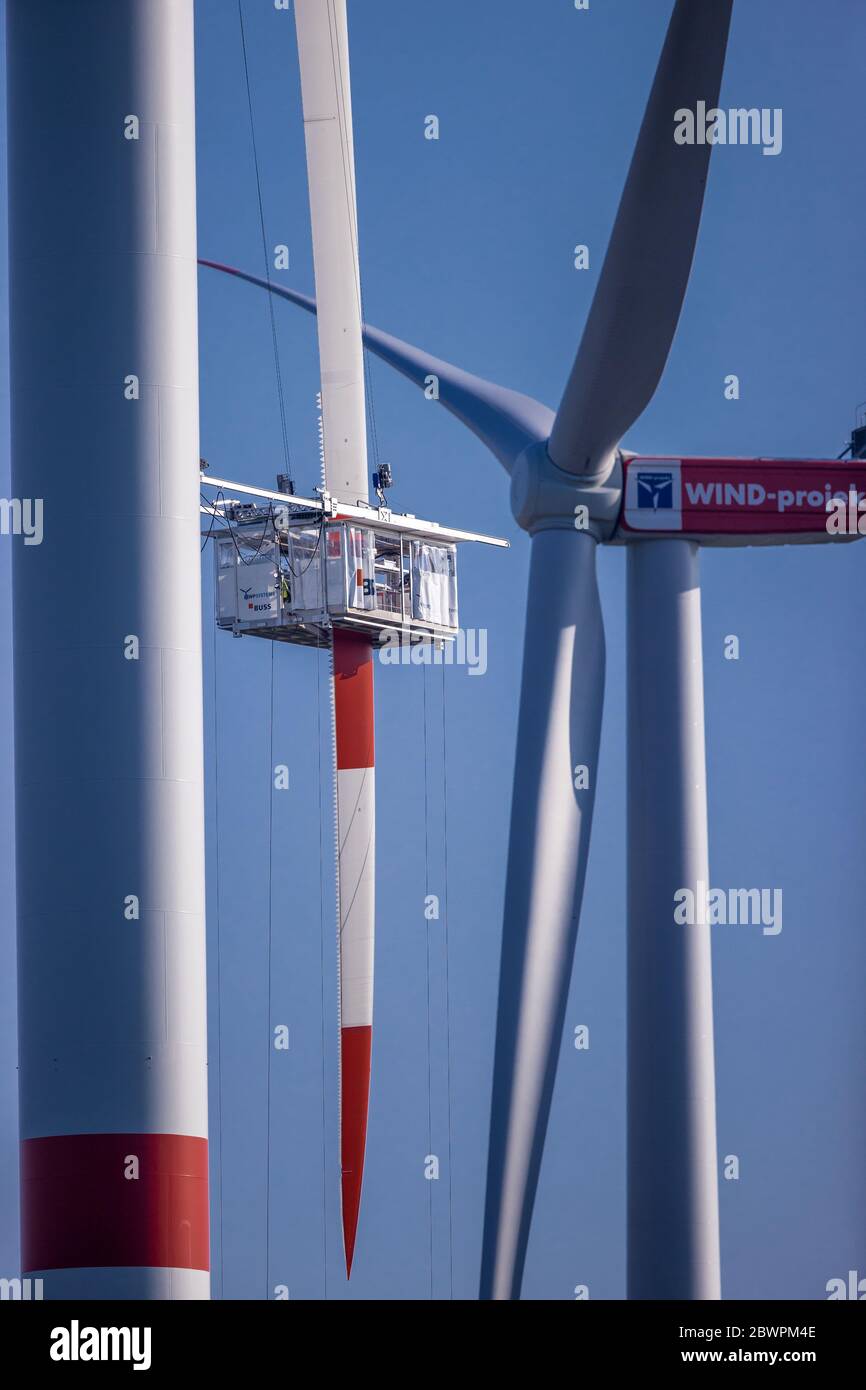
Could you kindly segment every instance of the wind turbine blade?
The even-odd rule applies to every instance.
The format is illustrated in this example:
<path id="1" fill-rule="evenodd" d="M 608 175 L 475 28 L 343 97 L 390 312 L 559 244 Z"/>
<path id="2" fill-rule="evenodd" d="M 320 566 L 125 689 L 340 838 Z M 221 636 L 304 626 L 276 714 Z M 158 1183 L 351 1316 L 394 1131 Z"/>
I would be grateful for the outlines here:
<path id="1" fill-rule="evenodd" d="M 473 432 L 490 449 L 509 474 L 520 454 L 528 447 L 548 439 L 555 415 L 548 407 L 530 397 L 482 379 L 374 327 L 364 324 L 362 330 L 364 343 L 373 353 L 426 392 L 438 391 L 439 403 Z M 317 310 L 315 299 L 235 268 L 201 258 L 199 264 L 230 275 L 266 290 L 315 315 Z"/>
<path id="2" fill-rule="evenodd" d="M 332 494 L 351 504 L 368 499 L 365 383 L 361 329 L 361 302 L 346 0 L 296 0 L 295 10 L 301 81 L 318 309 L 317 315 L 324 436 L 324 483 Z M 372 1024 L 375 923 L 375 808 L 373 659 L 370 639 L 337 629 L 333 633 L 333 725 L 335 752 L 340 1003 L 340 1122 L 342 1218 L 347 1277 L 351 1275 L 360 1205 L 368 1118 Z"/>
<path id="3" fill-rule="evenodd" d="M 317 316 L 325 445 L 325 485 L 337 496 L 354 503 L 368 498 L 365 394 L 361 329 L 361 298 L 346 0 L 296 0 L 295 11 L 300 70 L 318 312 Z"/>
<path id="4" fill-rule="evenodd" d="M 696 114 L 698 102 L 704 102 L 708 111 L 717 106 L 725 57 L 733 0 L 677 0 L 659 63 L 590 314 L 550 438 L 549 452 L 554 464 L 576 474 L 600 472 L 611 453 L 651 400 L 663 373 L 683 303 L 697 239 L 712 146 L 706 143 L 678 144 L 674 140 L 675 114 L 685 108 Z"/>
<path id="5" fill-rule="evenodd" d="M 375 808 L 373 655 L 368 639 L 335 629 L 333 640 L 333 679 L 337 825 L 337 863 L 340 1000 L 340 1123 L 342 1215 L 347 1276 L 351 1275 L 360 1206 L 366 1143 L 371 1063 L 375 927 Z"/>
<path id="6" fill-rule="evenodd" d="M 533 537 L 508 866 L 497 1025 L 481 1285 L 481 1299 L 518 1298 L 563 1026 L 587 861 L 597 767 L 604 684 L 605 645 L 596 576 L 596 542 L 585 532 L 543 530 Z"/>

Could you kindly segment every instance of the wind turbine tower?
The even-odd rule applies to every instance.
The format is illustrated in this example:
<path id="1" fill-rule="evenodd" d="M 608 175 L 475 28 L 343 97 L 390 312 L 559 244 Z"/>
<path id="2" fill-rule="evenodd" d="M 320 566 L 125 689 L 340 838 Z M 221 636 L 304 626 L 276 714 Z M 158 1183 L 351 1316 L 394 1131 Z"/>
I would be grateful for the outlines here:
<path id="1" fill-rule="evenodd" d="M 203 801 L 193 0 L 9 0 L 7 10 L 13 494 L 42 506 L 43 543 L 15 542 L 13 582 L 23 1272 L 43 1278 L 45 1298 L 201 1299 L 209 1297 Z"/>

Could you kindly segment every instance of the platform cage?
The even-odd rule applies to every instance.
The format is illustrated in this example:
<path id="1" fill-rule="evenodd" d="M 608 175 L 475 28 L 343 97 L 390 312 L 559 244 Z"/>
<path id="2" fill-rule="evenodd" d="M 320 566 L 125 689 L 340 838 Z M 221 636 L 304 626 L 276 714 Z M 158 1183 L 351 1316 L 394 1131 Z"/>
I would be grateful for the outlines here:
<path id="1" fill-rule="evenodd" d="M 232 525 L 230 534 L 221 533 L 214 544 L 217 626 L 234 632 L 311 645 L 327 642 L 333 627 L 368 633 L 375 640 L 389 633 L 403 633 L 411 641 L 454 640 L 458 630 L 456 544 L 430 536 L 378 529 L 372 524 L 316 518 L 293 519 L 279 525 L 270 517 Z"/>

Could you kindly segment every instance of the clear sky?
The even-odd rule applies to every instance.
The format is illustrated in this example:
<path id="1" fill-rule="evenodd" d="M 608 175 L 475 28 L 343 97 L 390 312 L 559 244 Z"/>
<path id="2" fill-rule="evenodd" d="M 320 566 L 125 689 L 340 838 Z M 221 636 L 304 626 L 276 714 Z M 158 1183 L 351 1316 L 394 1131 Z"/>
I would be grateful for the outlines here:
<path id="1" fill-rule="evenodd" d="M 215 1295 L 260 1299 L 286 1283 L 293 1297 L 468 1298 L 477 1292 L 502 904 L 529 543 L 511 520 L 506 476 L 482 446 L 405 382 L 372 364 L 378 455 L 394 467 L 396 508 L 512 539 L 512 551 L 461 551 L 461 623 L 488 629 L 488 672 L 383 668 L 377 673 L 378 891 L 374 1074 L 364 1199 L 352 1283 L 346 1291 L 339 1225 L 333 871 L 326 658 L 213 632 L 210 555 L 203 565 Z M 740 1180 L 720 1182 L 725 1297 L 824 1298 L 827 1279 L 866 1268 L 864 929 L 866 803 L 864 546 L 709 551 L 702 560 L 711 876 L 714 886 L 782 888 L 785 924 L 774 938 L 753 927 L 716 927 L 714 938 L 719 1154 L 739 1156 Z M 568 0 L 349 1 L 363 284 L 368 321 L 556 407 L 580 337 L 671 7 L 670 0 L 596 0 L 582 13 Z M 721 105 L 783 108 L 783 152 L 719 147 L 714 156 L 698 254 L 678 336 L 660 391 L 626 443 L 644 453 L 836 457 L 866 393 L 862 62 L 866 16 L 861 0 L 738 0 Z M 606 549 L 599 558 L 608 647 L 607 694 L 592 852 L 561 1060 L 527 1263 L 525 1297 L 567 1300 L 581 1283 L 598 1299 L 625 1295 L 625 767 L 624 552 Z M 267 486 L 284 466 L 266 300 L 260 291 L 201 272 L 201 449 L 215 473 Z M 236 0 L 198 0 L 199 238 L 202 255 L 263 273 Z M 267 0 L 244 0 L 268 242 L 291 248 L 283 283 L 313 291 L 294 20 Z M 9 662 L 0 681 L 0 1273 L 15 1269 L 15 1092 Z M 318 482 L 315 325 L 282 302 L 276 307 L 292 466 L 300 491 Z M 0 646 L 9 653 L 9 539 L 0 540 Z M 425 893 L 447 897 L 447 921 L 425 922 Z M 290 765 L 291 789 L 269 795 L 275 762 Z M 289 1025 L 289 1053 L 270 1049 L 270 1027 Z M 575 244 L 590 246 L 590 270 L 573 269 Z M 726 374 L 740 375 L 741 400 L 724 399 Z M 440 1157 L 439 1182 L 424 1180 L 425 1155 Z M 723 659 L 726 635 L 740 637 L 740 661 Z M 573 1049 L 576 1025 L 590 1026 L 590 1050 Z M 62 207 L 55 262 L 45 273 L 63 273 Z M 440 140 L 423 139 L 427 115 L 439 115 Z"/>

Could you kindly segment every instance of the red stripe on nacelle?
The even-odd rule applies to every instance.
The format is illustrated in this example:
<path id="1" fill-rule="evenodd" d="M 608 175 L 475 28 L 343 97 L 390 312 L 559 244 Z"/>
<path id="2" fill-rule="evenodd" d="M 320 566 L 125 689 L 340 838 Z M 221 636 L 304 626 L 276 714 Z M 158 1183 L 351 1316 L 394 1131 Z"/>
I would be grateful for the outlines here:
<path id="1" fill-rule="evenodd" d="M 368 638 L 339 630 L 334 632 L 333 643 L 337 770 L 364 768 L 374 766 L 374 691 L 372 649 Z"/>
<path id="2" fill-rule="evenodd" d="M 683 534 L 710 539 L 714 536 L 779 538 L 781 544 L 788 535 L 829 539 L 834 535 L 828 524 L 828 505 L 833 498 L 846 504 L 854 493 L 854 535 L 860 534 L 857 523 L 857 503 L 866 499 L 866 460 L 685 458 L 636 456 L 627 460 L 621 530 L 637 534 Z M 842 519 L 844 532 L 850 533 L 846 514 Z"/>
<path id="3" fill-rule="evenodd" d="M 58 1135 L 21 1142 L 22 1260 L 23 1271 L 75 1268 L 130 1267 L 209 1269 L 208 1155 L 205 1138 L 171 1134 L 110 1134 Z"/>
<path id="4" fill-rule="evenodd" d="M 359 1213 L 365 1155 L 371 1063 L 372 1028 L 368 1025 L 341 1029 L 341 1130 L 342 1212 L 347 1278 L 351 1272 Z"/>

